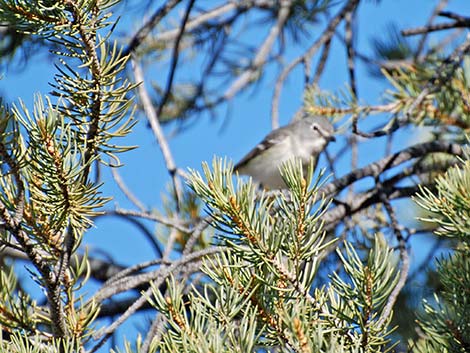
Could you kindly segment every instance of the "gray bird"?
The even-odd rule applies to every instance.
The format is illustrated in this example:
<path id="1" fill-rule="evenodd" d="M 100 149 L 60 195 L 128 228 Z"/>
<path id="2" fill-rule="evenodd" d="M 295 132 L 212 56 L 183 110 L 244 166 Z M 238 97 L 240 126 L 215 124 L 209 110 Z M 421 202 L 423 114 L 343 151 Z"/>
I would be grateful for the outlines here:
<path id="1" fill-rule="evenodd" d="M 303 118 L 295 121 L 286 126 L 274 130 L 267 135 L 264 140 L 260 143 L 235 165 L 235 170 L 241 174 L 250 176 L 265 188 L 270 189 L 282 189 L 287 187 L 281 177 L 279 169 L 280 165 L 293 157 L 299 157 L 305 170 L 308 166 L 312 157 L 315 168 L 320 154 L 326 147 L 329 142 L 335 140 L 334 133 L 334 128 L 331 122 L 326 118 L 322 116 L 310 116 L 308 115 Z"/>

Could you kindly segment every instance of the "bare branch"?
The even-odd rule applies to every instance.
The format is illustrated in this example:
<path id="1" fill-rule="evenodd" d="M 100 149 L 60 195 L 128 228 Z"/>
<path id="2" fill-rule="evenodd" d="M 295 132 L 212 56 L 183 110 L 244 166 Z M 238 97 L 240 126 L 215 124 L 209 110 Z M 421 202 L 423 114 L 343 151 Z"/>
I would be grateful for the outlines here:
<path id="1" fill-rule="evenodd" d="M 129 44 L 125 50 L 123 55 L 128 55 L 135 51 L 140 44 L 144 41 L 154 27 L 182 0 L 171 0 L 164 3 L 143 25 L 134 35 L 131 39 Z"/>
<path id="2" fill-rule="evenodd" d="M 393 230 L 399 245 L 401 264 L 399 279 L 395 287 L 390 294 L 387 300 L 387 302 L 377 323 L 379 327 L 383 326 L 385 322 L 389 319 L 394 305 L 402 289 L 405 285 L 408 276 L 410 263 L 409 256 L 406 246 L 406 242 L 400 229 L 398 221 L 394 210 L 389 200 L 385 194 L 381 192 L 380 194 L 380 198 L 389 216 L 391 228 Z M 379 181 L 377 187 L 377 189 L 383 190 Z"/>
<path id="3" fill-rule="evenodd" d="M 117 168 L 111 168 L 111 170 L 113 178 L 120 189 L 124 194 L 141 212 L 145 212 L 146 208 L 143 204 L 133 193 L 127 186 L 117 170 Z"/>
<path id="4" fill-rule="evenodd" d="M 135 275 L 122 277 L 119 274 L 116 280 L 112 279 L 102 286 L 98 292 L 94 295 L 93 300 L 97 302 L 101 302 L 106 299 L 119 293 L 124 292 L 142 285 L 147 284 L 154 280 L 165 278 L 176 270 L 180 271 L 179 267 L 183 266 L 195 261 L 199 261 L 202 257 L 212 255 L 224 251 L 224 247 L 212 247 L 191 253 L 178 260 L 174 261 L 169 265 L 162 265 L 162 267 L 156 270 Z M 155 263 L 163 263 L 168 260 L 157 259 Z"/>
<path id="5" fill-rule="evenodd" d="M 114 211 L 108 211 L 103 215 L 113 215 L 124 219 L 138 228 L 142 233 L 151 245 L 155 252 L 157 256 L 161 257 L 163 256 L 163 252 L 160 247 L 160 245 L 156 237 L 142 222 L 131 215 L 120 213 L 116 210 Z"/>
<path id="6" fill-rule="evenodd" d="M 158 115 L 153 105 L 145 86 L 142 70 L 137 62 L 133 59 L 132 59 L 135 81 L 140 83 L 138 90 L 143 107 L 155 137 L 159 145 L 166 163 L 166 167 L 173 181 L 173 184 L 178 202 L 182 199 L 182 186 L 176 172 L 176 166 L 169 147 L 158 119 Z"/>
<path id="7" fill-rule="evenodd" d="M 426 26 L 430 26 L 439 13 L 447 6 L 448 2 L 448 0 L 440 0 L 433 11 L 432 15 L 431 16 L 428 20 Z M 428 32 L 421 37 L 416 51 L 414 55 L 414 60 L 417 60 L 420 56 L 420 55 L 424 48 L 426 41 Z"/>
<path id="8" fill-rule="evenodd" d="M 94 297 L 94 301 L 101 301 L 108 297 L 132 288 L 143 283 L 148 283 L 153 280 L 153 288 L 159 288 L 172 273 L 179 271 L 181 266 L 195 261 L 199 261 L 200 258 L 218 253 L 224 251 L 224 247 L 212 247 L 188 255 L 170 265 L 159 270 L 151 276 L 147 274 L 138 275 L 137 277 L 132 279 L 132 284 L 129 283 L 130 278 L 125 278 L 112 283 L 112 286 L 108 288 L 102 288 Z M 108 327 L 94 335 L 94 339 L 102 339 L 87 353 L 92 353 L 97 351 L 101 347 L 117 328 L 147 302 L 147 298 L 152 295 L 152 288 L 148 288 L 123 314 Z"/>
<path id="9" fill-rule="evenodd" d="M 409 36 L 421 34 L 426 34 L 432 32 L 460 28 L 466 28 L 470 27 L 470 18 L 468 17 L 459 16 L 454 22 L 448 23 L 432 24 L 425 26 L 412 29 L 404 30 L 401 33 L 405 36 Z M 439 15 L 444 16 L 451 18 L 453 14 L 448 12 L 440 12 Z"/>
<path id="10" fill-rule="evenodd" d="M 424 157 L 426 155 L 430 153 L 442 152 L 457 156 L 463 156 L 463 150 L 461 145 L 448 143 L 441 141 L 433 141 L 412 146 L 394 154 L 386 157 L 365 167 L 354 170 L 348 174 L 328 184 L 319 190 L 319 194 L 328 197 L 336 195 L 347 186 L 365 177 L 375 177 L 386 171 L 414 158 Z"/>
<path id="11" fill-rule="evenodd" d="M 281 0 L 281 4 L 278 15 L 276 24 L 272 26 L 268 35 L 256 54 L 249 68 L 240 75 L 238 77 L 229 87 L 225 92 L 222 99 L 229 100 L 255 78 L 263 64 L 265 63 L 273 45 L 277 37 L 279 36 L 290 13 L 291 0 Z"/>
<path id="12" fill-rule="evenodd" d="M 189 233 L 192 231 L 188 228 L 184 224 L 178 219 L 171 218 L 167 218 L 158 215 L 154 213 L 134 211 L 135 210 L 128 210 L 120 208 L 117 208 L 114 210 L 105 211 L 105 214 L 115 215 L 114 214 L 126 216 L 131 216 L 151 220 L 172 228 L 174 228 L 184 233 Z"/>
<path id="13" fill-rule="evenodd" d="M 276 82 L 273 97 L 271 109 L 272 121 L 274 122 L 278 121 L 279 101 L 284 82 L 288 76 L 295 67 L 303 62 L 311 60 L 312 57 L 321 46 L 331 39 L 334 34 L 337 27 L 348 13 L 353 12 L 359 3 L 359 0 L 349 0 L 346 4 L 335 17 L 331 19 L 322 35 L 312 44 L 304 54 L 295 59 L 287 66 L 284 69 L 279 76 Z"/>

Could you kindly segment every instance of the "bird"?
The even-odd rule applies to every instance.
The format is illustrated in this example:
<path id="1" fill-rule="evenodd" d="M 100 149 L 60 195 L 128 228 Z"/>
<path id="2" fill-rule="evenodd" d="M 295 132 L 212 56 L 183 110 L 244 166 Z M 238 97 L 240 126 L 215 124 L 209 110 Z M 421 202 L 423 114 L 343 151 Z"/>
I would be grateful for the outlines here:
<path id="1" fill-rule="evenodd" d="M 284 189 L 287 187 L 281 176 L 279 168 L 281 164 L 295 157 L 300 158 L 304 171 L 309 166 L 311 158 L 313 159 L 313 166 L 316 167 L 319 156 L 325 149 L 329 142 L 336 140 L 334 134 L 334 127 L 330 120 L 323 116 L 304 115 L 303 118 L 296 120 L 285 126 L 272 131 L 255 147 L 250 151 L 234 166 L 234 170 L 240 174 L 250 176 L 265 189 Z"/>

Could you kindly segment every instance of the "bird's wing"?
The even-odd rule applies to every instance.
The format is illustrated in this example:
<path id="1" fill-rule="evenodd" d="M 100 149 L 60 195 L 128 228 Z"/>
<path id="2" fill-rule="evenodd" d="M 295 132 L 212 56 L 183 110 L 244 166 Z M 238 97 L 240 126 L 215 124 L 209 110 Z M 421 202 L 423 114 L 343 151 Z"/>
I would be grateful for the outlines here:
<path id="1" fill-rule="evenodd" d="M 255 147 L 246 155 L 235 165 L 234 170 L 238 170 L 239 168 L 243 168 L 248 162 L 250 159 L 254 158 L 265 150 L 276 144 L 281 143 L 284 139 L 288 137 L 285 127 L 281 127 L 273 131 L 266 136 L 262 142 L 261 142 Z"/>

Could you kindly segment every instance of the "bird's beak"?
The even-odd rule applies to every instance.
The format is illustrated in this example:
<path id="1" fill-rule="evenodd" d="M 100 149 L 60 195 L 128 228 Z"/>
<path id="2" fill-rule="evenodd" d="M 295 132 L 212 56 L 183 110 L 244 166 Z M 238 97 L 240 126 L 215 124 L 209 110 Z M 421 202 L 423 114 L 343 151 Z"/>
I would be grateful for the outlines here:
<path id="1" fill-rule="evenodd" d="M 336 139 L 335 136 L 331 135 L 330 137 L 330 141 L 334 141 L 335 143 Z"/>

